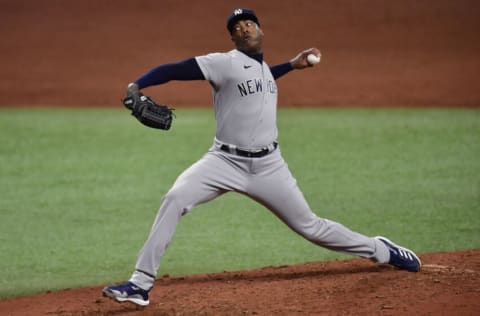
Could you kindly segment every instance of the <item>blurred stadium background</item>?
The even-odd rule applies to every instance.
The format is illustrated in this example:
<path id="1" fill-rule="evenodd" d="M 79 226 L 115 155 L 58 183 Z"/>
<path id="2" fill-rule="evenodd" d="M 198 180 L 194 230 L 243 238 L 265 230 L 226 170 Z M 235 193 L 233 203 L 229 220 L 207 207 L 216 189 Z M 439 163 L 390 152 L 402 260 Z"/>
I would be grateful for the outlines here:
<path id="1" fill-rule="evenodd" d="M 119 106 L 126 84 L 156 65 L 214 51 L 230 50 L 233 46 L 225 27 L 226 16 L 236 7 L 250 7 L 257 11 L 265 36 L 265 54 L 267 62 L 271 65 L 288 60 L 301 50 L 313 46 L 319 47 L 323 53 L 322 64 L 314 69 L 291 74 L 288 79 L 279 81 L 281 106 L 480 106 L 480 93 L 478 78 L 480 71 L 480 2 L 473 0 L 406 0 L 402 1 L 370 0 L 229 1 L 217 0 L 202 1 L 152 0 L 100 0 L 69 1 L 53 0 L 0 0 L 0 23 L 2 75 L 0 79 L 0 106 L 34 105 Z M 211 94 L 206 82 L 181 82 L 148 92 L 162 102 L 177 106 L 210 106 Z"/>

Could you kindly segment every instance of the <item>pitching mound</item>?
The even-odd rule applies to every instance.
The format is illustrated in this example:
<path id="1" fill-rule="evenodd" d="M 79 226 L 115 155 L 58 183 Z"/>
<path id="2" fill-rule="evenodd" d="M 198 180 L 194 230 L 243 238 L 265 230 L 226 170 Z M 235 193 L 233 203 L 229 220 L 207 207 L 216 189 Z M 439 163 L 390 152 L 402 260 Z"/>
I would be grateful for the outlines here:
<path id="1" fill-rule="evenodd" d="M 221 273 L 174 278 L 166 276 L 159 280 L 151 294 L 151 305 L 145 308 L 140 308 L 128 303 L 120 304 L 101 296 L 101 287 L 68 290 L 0 301 L 0 315 L 204 315 L 474 315 L 480 315 L 480 249 L 448 253 L 427 254 L 420 256 L 424 266 L 420 273 L 410 273 L 394 269 L 389 266 L 380 266 L 361 259 L 327 262 L 317 262 L 299 265 L 263 268 L 258 270 Z"/>

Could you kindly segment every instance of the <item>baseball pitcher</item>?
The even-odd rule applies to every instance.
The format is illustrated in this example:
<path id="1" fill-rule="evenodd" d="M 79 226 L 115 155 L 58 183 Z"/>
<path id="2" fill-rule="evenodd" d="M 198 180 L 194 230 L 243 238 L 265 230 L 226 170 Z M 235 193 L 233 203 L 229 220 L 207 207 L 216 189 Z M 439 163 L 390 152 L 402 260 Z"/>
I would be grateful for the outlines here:
<path id="1" fill-rule="evenodd" d="M 388 263 L 398 268 L 414 272 L 420 271 L 421 262 L 414 252 L 398 245 L 384 237 L 367 237 L 331 220 L 318 217 L 310 208 L 282 156 L 281 148 L 277 140 L 278 134 L 276 118 L 277 106 L 277 91 L 276 80 L 291 71 L 311 67 L 320 60 L 320 51 L 316 48 L 305 49 L 288 62 L 270 67 L 264 60 L 262 48 L 263 33 L 256 13 L 249 9 L 236 9 L 228 16 L 226 26 L 235 48 L 228 52 L 214 53 L 156 67 L 129 85 L 124 103 L 139 121 L 150 127 L 168 129 L 172 121 L 171 109 L 157 104 L 139 91 L 143 88 L 166 83 L 173 80 L 208 80 L 212 88 L 216 123 L 215 136 L 211 147 L 204 156 L 181 174 L 163 198 L 149 235 L 138 256 L 133 273 L 128 283 L 104 287 L 103 294 L 120 302 L 131 302 L 143 306 L 149 305 L 149 293 L 152 288 L 160 266 L 161 259 L 172 238 L 181 217 L 197 206 L 230 191 L 242 193 L 263 205 L 294 231 L 309 241 L 322 247 L 364 258 L 380 263 Z"/>

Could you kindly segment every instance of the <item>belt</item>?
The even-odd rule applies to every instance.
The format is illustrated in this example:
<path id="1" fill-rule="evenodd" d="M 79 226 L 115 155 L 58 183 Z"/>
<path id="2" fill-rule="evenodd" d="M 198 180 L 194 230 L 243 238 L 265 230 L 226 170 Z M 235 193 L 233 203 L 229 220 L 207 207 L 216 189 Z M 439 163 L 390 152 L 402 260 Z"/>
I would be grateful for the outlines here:
<path id="1" fill-rule="evenodd" d="M 230 146 L 226 144 L 222 144 L 220 147 L 220 150 L 236 155 L 244 157 L 254 158 L 258 158 L 263 157 L 272 152 L 278 147 L 278 143 L 274 141 L 274 143 L 268 146 L 258 150 L 252 151 L 245 150 L 239 149 L 234 146 Z"/>

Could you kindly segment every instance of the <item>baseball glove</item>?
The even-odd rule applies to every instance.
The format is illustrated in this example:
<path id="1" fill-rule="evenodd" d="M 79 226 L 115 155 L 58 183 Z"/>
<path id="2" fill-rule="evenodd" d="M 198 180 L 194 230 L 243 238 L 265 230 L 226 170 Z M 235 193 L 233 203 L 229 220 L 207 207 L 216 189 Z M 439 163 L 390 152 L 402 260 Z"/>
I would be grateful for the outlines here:
<path id="1" fill-rule="evenodd" d="M 153 128 L 165 130 L 169 130 L 171 126 L 174 115 L 173 113 L 173 109 L 168 107 L 167 105 L 157 104 L 152 98 L 141 93 L 137 92 L 132 95 L 128 96 L 122 100 L 125 106 L 132 111 L 132 115 L 137 118 L 138 121 L 144 125 Z"/>

